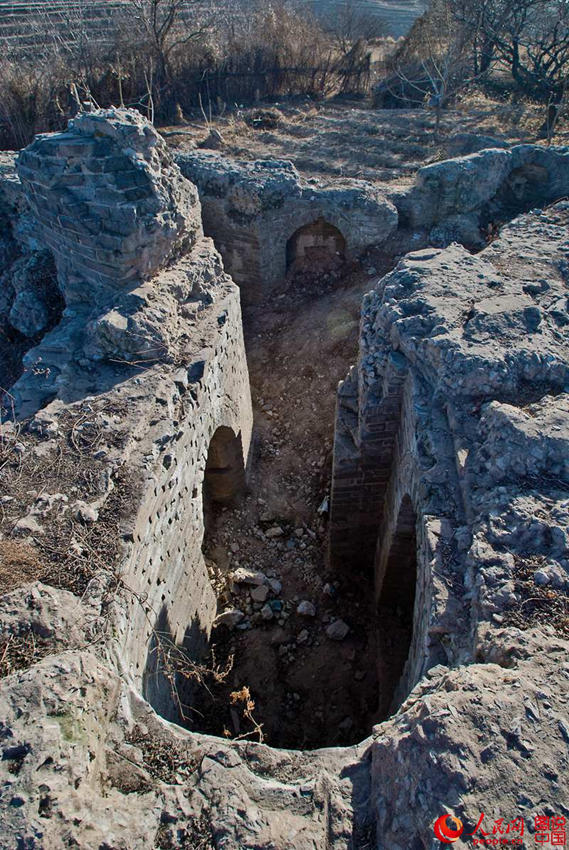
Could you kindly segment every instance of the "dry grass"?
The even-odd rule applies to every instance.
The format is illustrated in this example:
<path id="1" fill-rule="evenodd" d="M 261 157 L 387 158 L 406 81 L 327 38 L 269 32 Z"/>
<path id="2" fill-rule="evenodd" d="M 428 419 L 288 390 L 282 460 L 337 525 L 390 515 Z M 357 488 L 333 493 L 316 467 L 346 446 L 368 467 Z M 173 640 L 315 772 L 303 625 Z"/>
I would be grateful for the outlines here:
<path id="1" fill-rule="evenodd" d="M 519 605 L 507 612 L 503 625 L 516 627 L 523 630 L 542 625 L 551 625 L 562 638 L 569 638 L 569 595 L 563 591 L 547 586 L 537 586 L 533 579 L 534 572 L 545 565 L 546 559 L 541 556 L 536 556 L 532 559 L 526 558 L 517 560 L 515 577 L 515 590 L 520 599 Z"/>
<path id="2" fill-rule="evenodd" d="M 471 152 L 460 147 L 460 135 L 485 136 L 508 145 L 536 142 L 544 116 L 543 107 L 520 99 L 498 100 L 477 91 L 463 95 L 457 105 L 443 112 L 439 139 L 434 139 L 435 116 L 430 109 L 398 110 L 373 110 L 364 102 L 278 102 L 279 119 L 270 126 L 256 118 L 264 111 L 258 107 L 240 110 L 213 120 L 213 125 L 223 136 L 222 154 L 244 160 L 273 158 L 291 160 L 306 177 L 361 178 L 381 184 L 412 178 L 418 169 L 427 163 Z M 181 128 L 166 128 L 185 132 L 167 137 L 168 145 L 180 149 L 201 145 L 209 134 L 211 127 L 193 123 Z M 569 120 L 561 120 L 553 144 L 569 144 Z"/>
<path id="3" fill-rule="evenodd" d="M 42 578 L 45 572 L 45 565 L 42 561 L 36 548 L 28 543 L 11 540 L 0 540 L 0 594 L 6 593 L 22 585 Z"/>
<path id="4" fill-rule="evenodd" d="M 28 630 L 18 634 L 0 635 L 0 679 L 20 670 L 26 670 L 54 650 L 55 643 L 53 639 L 42 637 L 35 634 L 30 626 Z"/>

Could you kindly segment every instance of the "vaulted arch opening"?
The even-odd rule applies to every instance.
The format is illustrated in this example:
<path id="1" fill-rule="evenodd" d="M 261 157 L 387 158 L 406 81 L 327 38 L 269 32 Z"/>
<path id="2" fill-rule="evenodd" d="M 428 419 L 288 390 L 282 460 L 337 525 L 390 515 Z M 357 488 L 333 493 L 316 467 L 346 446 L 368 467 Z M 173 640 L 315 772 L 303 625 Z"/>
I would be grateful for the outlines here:
<path id="1" fill-rule="evenodd" d="M 385 547 L 380 553 L 376 576 L 378 660 L 378 679 L 380 684 L 379 701 L 379 716 L 384 719 L 395 707 L 394 698 L 408 658 L 413 636 L 414 611 L 417 577 L 417 549 L 416 530 L 417 518 L 410 498 L 406 495 L 401 502 L 393 531 L 385 542 Z"/>
<path id="2" fill-rule="evenodd" d="M 231 428 L 222 425 L 215 432 L 210 442 L 204 476 L 204 497 L 218 503 L 225 504 L 231 504 L 243 489 L 245 482 L 245 474 L 242 445 L 240 435 L 236 436 Z"/>
<path id="3" fill-rule="evenodd" d="M 313 268 L 326 269 L 342 263 L 345 259 L 346 241 L 340 230 L 328 222 L 321 216 L 313 222 L 299 228 L 289 239 L 286 246 L 286 263 L 287 271 L 309 265 Z"/>
<path id="4" fill-rule="evenodd" d="M 207 539 L 214 526 L 216 511 L 220 510 L 222 506 L 229 506 L 235 504 L 244 488 L 246 475 L 243 458 L 241 435 L 236 435 L 230 427 L 220 426 L 213 435 L 209 445 L 202 490 L 203 502 L 204 537 L 203 545 L 207 548 Z"/>

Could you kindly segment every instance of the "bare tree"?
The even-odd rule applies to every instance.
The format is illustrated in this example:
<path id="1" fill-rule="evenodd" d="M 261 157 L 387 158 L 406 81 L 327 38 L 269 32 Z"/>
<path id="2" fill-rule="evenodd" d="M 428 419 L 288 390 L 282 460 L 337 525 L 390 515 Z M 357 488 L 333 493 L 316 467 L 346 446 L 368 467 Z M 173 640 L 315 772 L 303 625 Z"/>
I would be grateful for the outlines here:
<path id="1" fill-rule="evenodd" d="M 569 80 L 569 0 L 449 0 L 449 6 L 455 19 L 469 35 L 475 72 L 485 73 L 497 66 L 507 69 L 520 90 L 529 96 L 547 104 L 547 115 L 541 134 L 549 138 L 566 99 Z"/>
<path id="2" fill-rule="evenodd" d="M 387 32 L 387 26 L 380 16 L 363 11 L 356 0 L 344 0 L 344 2 L 322 18 L 324 26 L 332 35 L 341 54 L 347 55 L 359 41 L 369 42 L 385 36 Z"/>
<path id="3" fill-rule="evenodd" d="M 428 13 L 418 19 L 404 43 L 391 60 L 391 75 L 381 84 L 381 88 L 389 93 L 393 99 L 416 106 L 423 105 L 433 110 L 435 114 L 435 138 L 438 140 L 443 110 L 460 91 L 473 81 L 474 77 L 468 66 L 468 35 L 466 29 L 458 24 L 449 5 L 445 0 L 433 0 Z"/>
<path id="4" fill-rule="evenodd" d="M 210 17 L 204 17 L 202 5 L 196 0 L 129 0 L 135 12 L 135 19 L 148 44 L 154 55 L 156 62 L 156 74 L 167 80 L 170 70 L 170 60 L 176 50 L 202 37 L 207 31 L 212 22 Z"/>

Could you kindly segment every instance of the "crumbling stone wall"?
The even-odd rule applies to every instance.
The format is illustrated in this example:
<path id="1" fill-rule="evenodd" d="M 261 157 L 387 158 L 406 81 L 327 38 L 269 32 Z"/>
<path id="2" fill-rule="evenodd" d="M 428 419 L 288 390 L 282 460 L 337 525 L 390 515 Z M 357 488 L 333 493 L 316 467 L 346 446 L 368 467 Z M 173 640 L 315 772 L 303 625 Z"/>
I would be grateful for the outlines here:
<path id="1" fill-rule="evenodd" d="M 165 716 L 181 719 L 174 711 L 170 685 L 162 676 L 162 659 L 152 640 L 158 631 L 199 659 L 207 645 L 217 606 L 202 556 L 204 479 L 211 437 L 222 426 L 235 436 L 234 464 L 240 468 L 232 480 L 234 492 L 243 487 L 251 437 L 252 415 L 238 291 L 224 271 L 218 253 L 202 235 L 199 200 L 194 186 L 182 177 L 157 133 L 138 113 L 110 110 L 82 114 L 70 123 L 69 131 L 40 137 L 20 155 L 18 169 L 29 206 L 38 223 L 37 240 L 53 250 L 66 307 L 62 322 L 27 356 L 55 375 L 27 371 L 11 390 L 21 415 L 36 411 L 51 393 L 104 395 L 107 405 L 128 411 L 124 425 L 134 443 L 115 463 L 129 462 L 132 477 L 140 482 L 138 505 L 126 519 L 122 579 L 129 588 L 129 600 L 117 615 L 112 651 L 120 668 Z M 95 521 L 113 486 L 108 478 L 108 492 L 81 509 L 85 521 Z M 57 403 L 41 411 L 41 427 L 57 430 Z"/>
<path id="2" fill-rule="evenodd" d="M 93 113 L 83 113 L 71 121 L 67 132 L 40 136 L 19 155 L 18 171 L 44 241 L 54 252 L 66 303 L 102 300 L 119 287 L 126 288 L 149 277 L 173 258 L 189 250 L 201 234 L 200 210 L 195 187 L 179 178 L 179 172 L 170 159 L 158 134 L 141 120 L 139 113 L 123 111 L 118 122 L 113 111 L 103 110 Z"/>
<path id="3" fill-rule="evenodd" d="M 395 706 L 427 670 L 438 663 L 455 664 L 473 653 L 469 606 L 464 603 L 478 586 L 471 570 L 483 543 L 470 543 L 481 525 L 502 512 L 514 493 L 541 485 L 512 447 L 506 457 L 499 432 L 510 420 L 521 424 L 519 408 L 549 396 L 547 408 L 563 418 L 568 384 L 565 298 L 567 202 L 507 226 L 499 240 L 476 257 L 456 245 L 442 251 L 430 249 L 411 254 L 363 300 L 360 360 L 339 390 L 331 506 L 330 555 L 335 566 L 353 573 L 374 568 L 378 598 L 402 501 L 409 497 L 417 517 L 417 580 L 413 640 L 406 667 L 394 696 Z M 524 539 L 531 552 L 555 559 L 562 555 L 567 539 L 555 544 L 556 532 L 550 542 Z M 549 457 L 556 442 L 555 434 L 544 427 L 535 456 Z M 501 427 L 490 432 L 501 448 L 489 449 L 487 423 L 499 403 Z M 506 607 L 517 605 L 512 585 L 504 579 L 502 600 Z M 534 246 L 531 255 L 525 250 L 526 239 Z M 513 567 L 514 559 L 494 556 Z M 489 615 L 480 610 L 472 623 Z M 497 477 L 506 488 L 505 494 L 496 485 Z M 536 236 L 547 232 L 547 245 Z"/>
<path id="4" fill-rule="evenodd" d="M 57 269 L 57 286 L 66 305 L 61 322 L 24 355 L 25 372 L 13 392 L 20 415 L 28 415 L 56 396 L 71 400 L 76 392 L 85 392 L 86 379 L 92 372 L 91 385 L 101 380 L 95 364 L 101 361 L 149 361 L 168 358 L 168 326 L 160 312 L 172 309 L 159 301 L 148 281 L 163 267 L 194 247 L 203 234 L 196 188 L 182 178 L 159 135 L 136 112 L 103 110 L 82 114 L 70 122 L 67 132 L 38 137 L 19 157 L 18 172 L 39 243 L 53 253 Z M 148 310 L 140 309 L 143 302 L 147 302 Z"/>
<path id="5" fill-rule="evenodd" d="M 291 162 L 273 160 L 248 162 L 230 161 L 217 154 L 198 152 L 178 153 L 176 159 L 183 173 L 198 186 L 202 204 L 205 232 L 213 237 L 229 272 L 240 286 L 244 302 L 258 300 L 283 279 L 287 271 L 287 248 L 302 229 L 320 222 L 337 229 L 345 241 L 345 254 L 348 259 L 356 258 L 372 247 L 382 247 L 386 253 L 395 256 L 430 245 L 443 247 L 456 241 L 479 250 L 500 225 L 517 214 L 561 199 L 569 193 L 568 167 L 569 151 L 564 148 L 546 148 L 536 145 L 519 145 L 509 149 L 489 149 L 464 157 L 431 164 L 420 169 L 413 184 L 385 190 L 366 182 L 352 180 L 325 185 L 317 179 L 302 180 Z"/>
<path id="6" fill-rule="evenodd" d="M 355 259 L 372 246 L 381 245 L 397 227 L 397 212 L 379 189 L 363 181 L 346 181 L 325 185 L 315 179 L 304 181 L 289 161 L 232 162 L 217 155 L 193 152 L 177 154 L 176 161 L 185 176 L 197 185 L 202 205 L 205 233 L 213 237 L 229 272 L 242 290 L 244 303 L 256 301 L 267 294 L 287 273 L 287 243 L 302 228 L 321 220 L 339 231 L 345 242 L 346 259 Z"/>
<path id="7" fill-rule="evenodd" d="M 562 147 L 547 147 L 525 144 L 506 149 L 486 149 L 470 155 L 427 165 L 420 169 L 412 186 L 392 192 L 389 197 L 397 208 L 399 216 L 399 228 L 396 239 L 389 240 L 388 247 L 394 253 L 421 248 L 426 245 L 445 247 L 454 241 L 480 250 L 486 243 L 488 235 L 493 235 L 500 226 L 520 213 L 545 206 L 566 197 L 569 192 L 569 149 Z"/>
<path id="8" fill-rule="evenodd" d="M 139 511 L 132 525 L 132 544 L 125 563 L 125 581 L 134 592 L 119 616 L 116 640 L 117 653 L 126 660 L 135 685 L 161 715 L 178 722 L 182 720 L 172 694 L 171 684 L 162 674 L 163 665 L 155 633 L 183 648 L 198 661 L 207 649 L 212 625 L 217 613 L 217 600 L 210 583 L 202 553 L 206 467 L 211 457 L 212 442 L 220 428 L 227 429 L 233 437 L 231 474 L 222 501 L 242 495 L 251 440 L 252 414 L 238 294 L 234 285 L 226 285 L 202 319 L 205 346 L 172 376 L 171 383 L 164 388 L 167 414 L 151 426 L 144 440 L 146 486 Z"/>

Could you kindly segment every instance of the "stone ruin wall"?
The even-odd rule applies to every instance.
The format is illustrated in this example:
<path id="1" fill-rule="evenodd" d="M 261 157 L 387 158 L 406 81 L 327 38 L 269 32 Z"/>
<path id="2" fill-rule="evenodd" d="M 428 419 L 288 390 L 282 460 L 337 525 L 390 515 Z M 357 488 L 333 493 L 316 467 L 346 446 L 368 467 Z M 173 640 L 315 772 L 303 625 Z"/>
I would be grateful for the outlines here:
<path id="1" fill-rule="evenodd" d="M 400 256 L 428 245 L 443 247 L 455 241 L 478 250 L 484 246 L 490 225 L 494 230 L 517 214 L 562 198 L 569 192 L 567 150 L 520 144 L 508 150 L 494 149 L 422 167 L 413 184 L 401 187 L 396 184 L 380 189 L 366 181 L 346 180 L 329 184 L 315 178 L 303 179 L 289 161 L 230 162 L 219 155 L 196 152 L 176 154 L 176 160 L 183 174 L 197 186 L 202 206 L 205 232 L 214 239 L 229 272 L 241 288 L 244 303 L 257 301 L 281 282 L 287 272 L 287 244 L 300 229 L 322 220 L 336 228 L 345 240 L 347 261 L 357 259 L 370 249 L 379 247 L 389 256 Z"/>
<path id="2" fill-rule="evenodd" d="M 569 387 L 566 354 L 567 203 L 515 220 L 490 247 L 474 258 L 459 246 L 411 253 L 363 300 L 360 361 L 339 388 L 330 523 L 330 552 L 336 569 L 352 572 L 374 570 L 377 598 L 381 598 L 387 562 L 403 543 L 397 524 L 403 502 L 408 499 L 416 517 L 417 550 L 416 555 L 417 582 L 413 618 L 413 643 L 391 706 L 395 709 L 430 668 L 439 664 L 454 666 L 476 656 L 477 634 L 489 611 L 469 602 L 477 596 L 479 560 L 483 546 L 475 534 L 492 515 L 506 514 L 508 499 L 535 488 L 546 500 L 557 484 L 562 490 L 552 498 L 562 504 L 567 481 L 554 448 L 555 433 L 545 429 L 532 435 L 542 445 L 530 453 L 548 468 L 545 481 L 519 461 L 511 468 L 519 436 L 506 451 L 504 440 L 498 450 L 485 443 L 487 406 L 506 404 L 502 428 L 512 415 L 515 429 L 529 427 L 527 414 L 520 419 L 508 405 L 523 405 L 543 399 L 547 410 L 558 410 L 560 431 Z M 560 590 L 569 582 L 561 576 L 569 565 L 566 532 L 549 545 L 546 538 L 533 541 L 522 531 L 514 546 L 517 556 L 552 558 Z M 514 559 L 511 554 L 503 561 L 511 566 L 502 579 L 505 608 L 518 604 L 511 579 Z M 520 528 L 531 525 L 531 512 L 517 517 Z M 508 481 L 509 491 L 496 487 L 496 478 Z M 491 603 L 498 624 L 503 615 Z M 400 566 L 401 581 L 405 581 L 403 561 Z"/>
<path id="3" fill-rule="evenodd" d="M 198 659 L 208 647 L 212 625 L 217 613 L 217 600 L 210 583 L 201 549 L 204 532 L 204 501 L 210 473 L 205 470 L 214 446 L 221 440 L 222 461 L 232 465 L 226 489 L 220 492 L 218 480 L 213 482 L 216 500 L 229 502 L 242 491 L 251 443 L 252 414 L 238 294 L 232 286 L 210 309 L 207 323 L 216 330 L 191 366 L 177 371 L 164 393 L 169 416 L 153 425 L 138 452 L 146 450 L 153 458 L 144 462 L 145 487 L 140 499 L 140 508 L 132 525 L 132 541 L 123 566 L 125 582 L 133 591 L 128 604 L 119 612 L 115 644 L 117 653 L 126 665 L 135 685 L 161 715 L 175 721 L 182 720 L 172 701 L 170 685 L 163 677 L 154 637 L 157 631 Z"/>
<path id="4" fill-rule="evenodd" d="M 19 449 L 55 461 L 69 452 L 67 418 L 96 421 L 108 444 L 107 455 L 88 460 L 102 475 L 97 498 L 73 504 L 71 493 L 41 495 L 30 505 L 5 506 L 20 541 L 41 534 L 46 499 L 94 529 L 128 476 L 133 498 L 119 519 L 122 594 L 108 596 L 108 576 L 97 574 L 80 598 L 39 583 L 5 596 L 0 610 L 3 627 L 17 633 L 32 615 L 55 643 L 43 661 L 1 682 L 0 695 L 6 747 L 0 764 L 8 806 L 2 850 L 19 842 L 33 850 L 73 841 L 85 848 L 147 849 L 165 828 L 171 841 L 195 822 L 200 836 L 206 822 L 219 846 L 351 850 L 374 843 L 378 850 L 423 846 L 435 815 L 450 807 L 462 818 L 485 807 L 498 785 L 504 814 L 519 811 L 521 786 L 534 807 L 540 807 L 544 774 L 561 777 L 567 739 L 565 676 L 567 646 L 550 626 L 528 631 L 513 627 L 523 599 L 516 572 L 519 561 L 538 559 L 551 592 L 569 588 L 567 465 L 569 370 L 567 352 L 567 204 L 518 218 L 477 258 L 457 246 L 411 254 L 363 300 L 359 361 L 339 389 L 331 515 L 331 556 L 338 570 L 374 569 L 380 601 L 392 552 L 405 554 L 415 524 L 417 578 L 412 645 L 390 706 L 400 710 L 357 747 L 298 754 L 190 733 L 160 720 L 140 694 L 165 718 L 178 719 L 152 648 L 153 629 L 196 652 L 207 642 L 216 609 L 201 552 L 204 489 L 229 500 L 246 473 L 252 420 L 238 293 L 210 240 L 203 238 L 195 189 L 181 177 L 156 133 L 134 114 L 113 111 L 82 116 L 67 133 L 40 139 L 21 157 L 25 199 L 8 166 L 13 231 L 36 229 L 37 249 L 50 242 L 65 303 L 61 321 L 33 343 L 25 372 L 12 389 L 20 412 L 31 417 Z M 424 168 L 414 187 L 373 202 L 374 217 L 360 245 L 379 238 L 386 249 L 474 234 L 511 204 L 511 176 L 522 208 L 535 199 L 535 185 L 518 171 L 528 163 L 545 169 L 543 205 L 569 191 L 568 151 L 526 148 L 491 152 Z M 296 188 L 289 209 L 285 191 L 279 195 L 281 231 L 265 210 L 248 219 L 282 266 L 291 229 L 300 223 Z M 335 196 L 340 212 L 322 206 L 322 196 L 306 209 L 335 219 L 349 244 L 354 244 L 343 189 Z M 260 263 L 247 242 L 238 262 L 253 270 L 253 295 L 274 285 L 272 266 L 255 281 Z M 148 747 L 166 748 L 176 766 L 168 776 L 149 768 Z M 552 779 L 548 799 L 561 811 L 568 803 L 562 784 Z M 233 220 L 226 237 L 235 251 L 246 220 Z M 98 247 L 102 197 L 110 241 Z M 258 185 L 247 184 L 245 209 L 256 209 Z M 39 361 L 50 366 L 49 387 L 30 367 Z M 479 755 L 492 723 L 492 753 Z M 231 220 L 220 200 L 218 221 Z M 133 729 L 143 729 L 142 743 L 133 740 Z M 46 798 L 56 815 L 45 817 Z M 125 231 L 112 241 L 117 222 Z"/>
<path id="5" fill-rule="evenodd" d="M 177 154 L 176 160 L 183 174 L 198 186 L 203 212 L 205 233 L 213 238 L 224 259 L 228 271 L 240 286 L 244 303 L 258 301 L 284 280 L 287 270 L 287 243 L 300 230 L 322 219 L 338 230 L 345 240 L 347 261 L 356 259 L 370 247 L 383 243 L 397 226 L 397 210 L 377 188 L 366 182 L 353 180 L 327 185 L 316 179 L 303 181 L 291 162 L 269 160 L 250 163 L 229 162 L 213 154 Z"/>
<path id="6" fill-rule="evenodd" d="M 71 123 L 68 132 L 38 138 L 19 158 L 18 171 L 27 203 L 25 214 L 35 218 L 37 243 L 48 246 L 55 258 L 65 308 L 62 321 L 26 355 L 25 363 L 42 363 L 50 372 L 38 375 L 28 369 L 10 390 L 20 415 L 39 413 L 40 428 L 57 428 L 57 417 L 78 371 L 91 373 L 89 392 L 124 410 L 127 450 L 114 462 L 128 465 L 132 478 L 139 481 L 138 506 L 124 523 L 121 573 L 129 590 L 128 602 L 116 612 L 115 637 L 109 649 L 120 669 L 166 715 L 174 719 L 168 685 L 161 679 L 159 657 L 151 641 L 158 630 L 198 657 L 207 644 L 217 607 L 202 555 L 204 482 L 209 449 L 216 434 L 227 433 L 220 452 L 232 462 L 233 480 L 212 483 L 220 499 L 229 500 L 243 486 L 251 439 L 252 413 L 238 290 L 224 271 L 211 241 L 203 238 L 196 189 L 181 176 L 155 131 L 134 113 L 110 112 L 85 114 Z M 105 493 L 90 508 L 95 517 L 109 495 Z M 176 350 L 181 338 L 185 350 Z"/>

